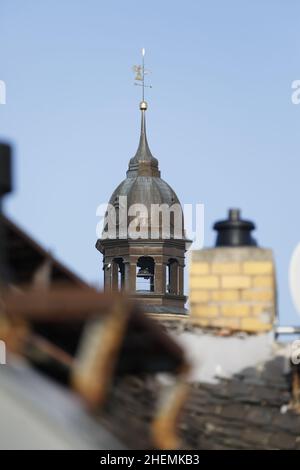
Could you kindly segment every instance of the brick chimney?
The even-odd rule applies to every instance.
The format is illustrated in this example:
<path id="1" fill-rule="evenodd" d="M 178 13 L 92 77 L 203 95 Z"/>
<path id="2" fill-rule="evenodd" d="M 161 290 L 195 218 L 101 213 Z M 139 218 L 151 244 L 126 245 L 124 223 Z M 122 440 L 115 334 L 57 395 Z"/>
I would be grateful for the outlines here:
<path id="1" fill-rule="evenodd" d="M 258 247 L 250 232 L 256 227 L 251 221 L 241 220 L 239 210 L 231 209 L 227 220 L 215 223 L 214 228 L 217 232 L 216 247 L 192 252 L 190 275 L 190 300 L 191 322 L 203 327 L 222 328 L 255 333 L 268 331 L 272 330 L 276 314 L 276 291 L 275 268 L 272 250 Z"/>

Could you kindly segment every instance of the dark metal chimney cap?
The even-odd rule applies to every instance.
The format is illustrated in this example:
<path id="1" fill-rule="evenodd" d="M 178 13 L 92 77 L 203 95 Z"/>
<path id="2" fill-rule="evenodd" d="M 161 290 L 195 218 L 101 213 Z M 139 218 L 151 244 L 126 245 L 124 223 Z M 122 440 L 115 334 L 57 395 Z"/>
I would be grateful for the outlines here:
<path id="1" fill-rule="evenodd" d="M 221 221 L 215 223 L 213 227 L 217 232 L 216 246 L 226 246 L 230 247 L 247 246 L 257 246 L 256 240 L 252 237 L 251 232 L 256 228 L 254 223 L 250 221 L 241 219 L 241 213 L 240 209 L 235 208 L 231 208 L 228 212 L 228 219 Z"/>

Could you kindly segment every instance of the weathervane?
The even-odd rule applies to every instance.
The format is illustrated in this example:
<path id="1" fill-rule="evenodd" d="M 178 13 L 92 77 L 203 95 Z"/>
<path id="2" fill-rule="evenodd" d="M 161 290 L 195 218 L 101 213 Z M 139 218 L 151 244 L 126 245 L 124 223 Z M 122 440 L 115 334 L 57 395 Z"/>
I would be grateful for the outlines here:
<path id="1" fill-rule="evenodd" d="M 135 73 L 135 83 L 133 83 L 137 86 L 141 86 L 142 88 L 142 102 L 144 102 L 145 88 L 152 88 L 152 86 L 150 85 L 145 85 L 145 75 L 149 74 L 150 72 L 151 71 L 145 69 L 144 62 L 145 53 L 145 49 L 143 47 L 142 52 L 142 65 L 137 65 L 133 66 L 133 70 Z M 136 83 L 137 81 L 143 83 Z"/>

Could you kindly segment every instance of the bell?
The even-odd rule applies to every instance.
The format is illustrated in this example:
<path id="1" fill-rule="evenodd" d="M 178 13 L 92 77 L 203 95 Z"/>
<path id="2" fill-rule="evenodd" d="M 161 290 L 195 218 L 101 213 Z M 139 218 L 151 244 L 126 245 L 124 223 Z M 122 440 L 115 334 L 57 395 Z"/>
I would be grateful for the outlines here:
<path id="1" fill-rule="evenodd" d="M 140 268 L 137 274 L 137 277 L 141 277 L 145 279 L 149 279 L 149 278 L 154 275 L 150 273 L 149 268 L 145 267 L 147 268 Z"/>

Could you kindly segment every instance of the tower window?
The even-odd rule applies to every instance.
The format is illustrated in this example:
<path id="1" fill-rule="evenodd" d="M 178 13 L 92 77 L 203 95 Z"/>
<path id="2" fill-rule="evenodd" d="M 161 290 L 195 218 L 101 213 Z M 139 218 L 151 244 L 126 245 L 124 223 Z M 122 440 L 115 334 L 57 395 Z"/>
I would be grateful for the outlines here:
<path id="1" fill-rule="evenodd" d="M 136 291 L 141 292 L 154 292 L 154 285 L 155 267 L 155 263 L 153 257 L 140 257 L 138 260 L 136 270 Z"/>

